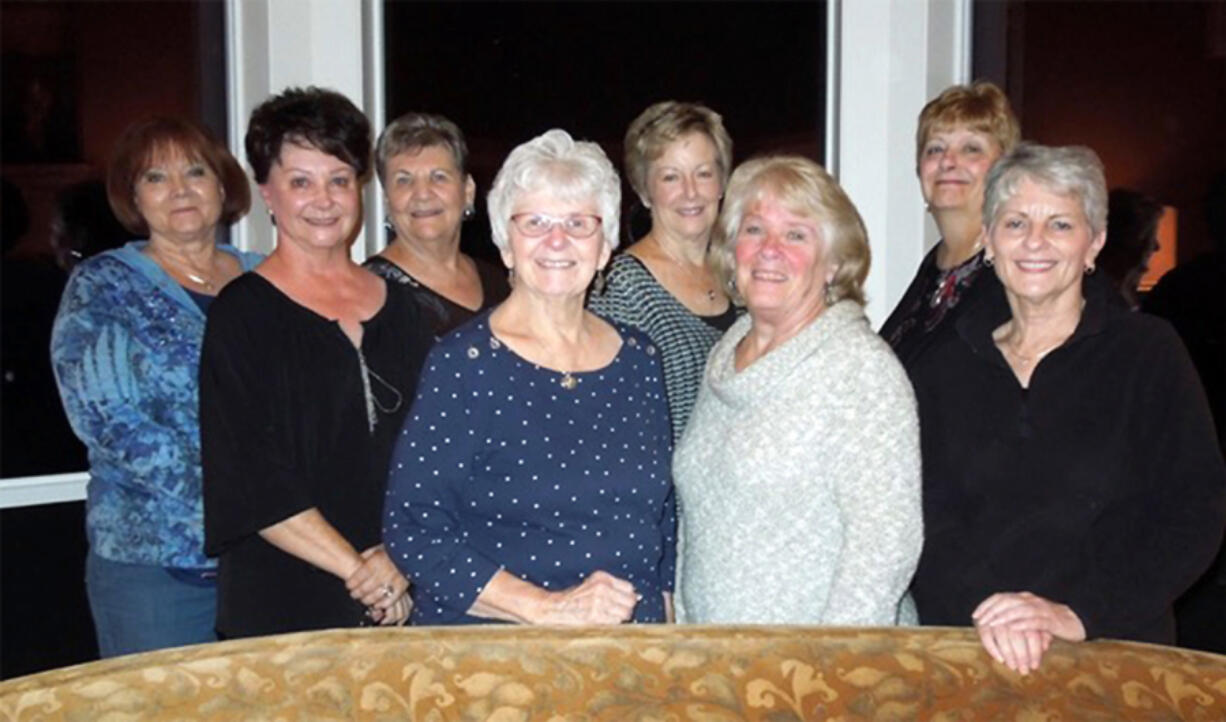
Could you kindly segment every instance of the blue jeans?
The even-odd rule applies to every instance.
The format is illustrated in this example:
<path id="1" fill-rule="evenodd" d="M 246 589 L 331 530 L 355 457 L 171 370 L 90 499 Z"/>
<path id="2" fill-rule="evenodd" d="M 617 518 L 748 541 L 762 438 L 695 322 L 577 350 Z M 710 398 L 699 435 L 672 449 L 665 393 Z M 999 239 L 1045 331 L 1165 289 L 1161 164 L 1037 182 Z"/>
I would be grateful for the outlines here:
<path id="1" fill-rule="evenodd" d="M 86 559 L 86 586 L 102 658 L 172 647 L 215 641 L 216 587 L 181 581 L 164 568 L 157 566 L 117 562 L 100 557 L 91 551 Z"/>

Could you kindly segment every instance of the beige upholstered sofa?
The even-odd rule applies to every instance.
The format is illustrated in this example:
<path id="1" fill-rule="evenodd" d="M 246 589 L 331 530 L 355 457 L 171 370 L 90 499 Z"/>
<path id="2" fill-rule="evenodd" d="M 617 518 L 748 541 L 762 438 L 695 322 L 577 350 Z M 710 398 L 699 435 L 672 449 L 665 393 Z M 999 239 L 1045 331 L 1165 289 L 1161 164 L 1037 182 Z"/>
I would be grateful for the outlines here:
<path id="1" fill-rule="evenodd" d="M 498 720 L 1064 720 L 1226 720 L 1226 657 L 1133 643 L 1054 644 L 1037 673 L 1021 678 L 991 661 L 968 629 L 843 629 L 800 627 L 641 627 L 578 630 L 488 627 L 334 631 L 288 635 L 176 649 L 93 663 L 0 683 L 0 720 Z"/>

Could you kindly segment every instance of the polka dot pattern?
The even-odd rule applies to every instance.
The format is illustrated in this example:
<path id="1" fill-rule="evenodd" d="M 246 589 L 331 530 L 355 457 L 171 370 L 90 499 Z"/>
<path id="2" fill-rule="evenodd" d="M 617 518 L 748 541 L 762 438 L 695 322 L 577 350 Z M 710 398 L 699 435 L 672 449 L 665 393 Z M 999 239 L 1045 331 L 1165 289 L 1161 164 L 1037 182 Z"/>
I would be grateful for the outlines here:
<path id="1" fill-rule="evenodd" d="M 465 612 L 499 568 L 548 590 L 569 589 L 598 569 L 630 581 L 642 597 L 634 612 L 634 622 L 664 621 L 662 593 L 672 590 L 675 564 L 675 510 L 671 479 L 671 431 L 658 354 L 646 335 L 618 325 L 624 343 L 612 362 L 600 370 L 564 375 L 522 359 L 492 335 L 486 313 L 442 340 L 431 350 L 418 385 L 418 393 L 392 457 L 382 533 L 390 557 L 413 582 L 414 624 L 483 623 Z"/>

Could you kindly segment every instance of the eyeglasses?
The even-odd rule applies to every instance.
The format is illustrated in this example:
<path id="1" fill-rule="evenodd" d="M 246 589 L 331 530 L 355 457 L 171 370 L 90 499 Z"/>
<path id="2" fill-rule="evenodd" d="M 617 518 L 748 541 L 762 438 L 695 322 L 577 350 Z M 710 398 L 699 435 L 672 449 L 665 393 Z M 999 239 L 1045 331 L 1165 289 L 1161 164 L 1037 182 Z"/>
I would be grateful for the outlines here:
<path id="1" fill-rule="evenodd" d="M 549 233 L 556 225 L 560 226 L 564 234 L 575 239 L 585 239 L 594 235 L 601 225 L 603 219 L 599 216 L 587 214 L 573 214 L 562 217 L 539 213 L 519 213 L 511 216 L 510 220 L 521 234 L 527 237 L 540 237 Z"/>

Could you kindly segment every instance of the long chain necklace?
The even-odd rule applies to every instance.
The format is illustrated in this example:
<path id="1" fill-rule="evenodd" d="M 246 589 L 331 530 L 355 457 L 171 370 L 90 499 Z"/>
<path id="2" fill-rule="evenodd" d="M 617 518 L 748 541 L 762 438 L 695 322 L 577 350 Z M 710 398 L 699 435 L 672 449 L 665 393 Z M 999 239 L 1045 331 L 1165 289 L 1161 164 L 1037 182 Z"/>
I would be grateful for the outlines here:
<path id="1" fill-rule="evenodd" d="M 705 266 L 700 266 L 697 274 L 693 269 L 692 265 L 668 252 L 656 237 L 652 234 L 651 239 L 661 255 L 670 261 L 675 268 L 684 270 L 684 274 L 689 277 L 691 284 L 697 278 L 698 282 L 694 284 L 702 290 L 708 302 L 715 302 L 717 298 L 716 288 L 708 285 L 709 277 L 709 272 L 704 273 Z"/>

